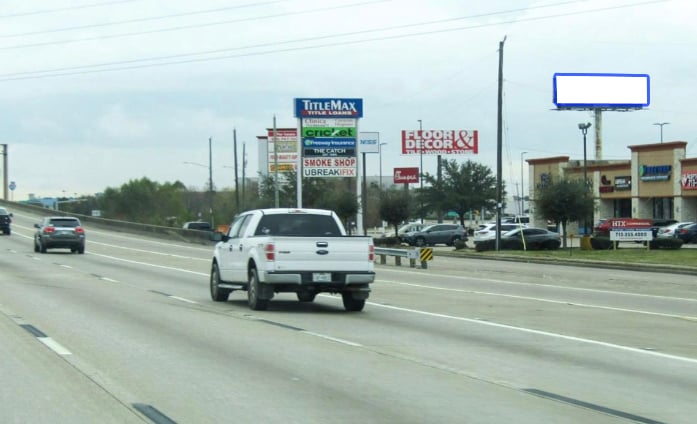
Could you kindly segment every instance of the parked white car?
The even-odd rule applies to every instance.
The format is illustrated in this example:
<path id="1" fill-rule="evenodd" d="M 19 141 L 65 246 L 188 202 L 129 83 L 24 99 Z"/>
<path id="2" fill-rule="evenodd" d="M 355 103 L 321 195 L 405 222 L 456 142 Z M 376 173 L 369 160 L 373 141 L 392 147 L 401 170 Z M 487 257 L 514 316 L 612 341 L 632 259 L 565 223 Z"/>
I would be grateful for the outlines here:
<path id="1" fill-rule="evenodd" d="M 474 242 L 485 240 L 494 239 L 496 238 L 496 223 L 489 223 L 485 224 L 481 224 L 478 230 L 474 231 Z M 508 231 L 520 228 L 521 224 L 513 223 L 502 223 L 500 233 L 503 234 Z M 528 226 L 526 224 L 522 224 L 524 228 Z"/>
<path id="2" fill-rule="evenodd" d="M 679 222 L 670 225 L 658 228 L 657 232 L 656 237 L 665 238 L 674 238 L 677 230 L 694 223 L 692 222 Z"/>

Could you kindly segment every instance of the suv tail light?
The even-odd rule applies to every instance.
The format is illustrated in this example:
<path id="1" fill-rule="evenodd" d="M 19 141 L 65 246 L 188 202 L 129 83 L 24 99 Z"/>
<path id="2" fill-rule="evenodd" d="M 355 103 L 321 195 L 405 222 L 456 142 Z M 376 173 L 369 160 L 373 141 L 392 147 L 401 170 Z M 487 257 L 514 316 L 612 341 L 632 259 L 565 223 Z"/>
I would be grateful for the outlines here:
<path id="1" fill-rule="evenodd" d="M 79 227 L 76 227 L 74 231 L 76 232 L 74 233 L 80 234 L 84 234 L 85 232 L 83 228 L 78 226 Z"/>
<path id="2" fill-rule="evenodd" d="M 46 227 L 43 229 L 43 233 L 46 234 L 54 233 L 55 232 L 55 228 L 50 226 L 48 227 Z"/>
<path id="3" fill-rule="evenodd" d="M 268 261 L 275 261 L 275 245 L 272 243 L 268 243 L 264 245 L 265 256 Z"/>

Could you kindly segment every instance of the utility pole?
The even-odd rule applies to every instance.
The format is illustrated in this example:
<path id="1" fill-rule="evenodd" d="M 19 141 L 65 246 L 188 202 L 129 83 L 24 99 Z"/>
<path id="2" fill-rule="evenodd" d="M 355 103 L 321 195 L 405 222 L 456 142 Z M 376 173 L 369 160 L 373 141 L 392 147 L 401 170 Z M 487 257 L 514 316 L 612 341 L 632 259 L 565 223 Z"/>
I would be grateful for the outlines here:
<path id="1" fill-rule="evenodd" d="M 242 170 L 242 204 L 241 204 L 243 211 L 245 208 L 245 201 L 246 197 L 245 193 L 246 171 L 246 166 L 247 162 L 246 157 L 246 146 L 245 142 L 243 142 L 242 151 L 242 165 L 243 163 Z"/>
<path id="2" fill-rule="evenodd" d="M 3 199 L 8 201 L 8 144 L 2 144 L 3 150 L 2 154 L 3 156 Z"/>
<path id="3" fill-rule="evenodd" d="M 498 80 L 497 128 L 497 185 L 496 214 L 496 251 L 500 251 L 500 243 L 501 239 L 500 235 L 502 204 L 502 120 L 503 86 L 503 54 L 506 37 L 505 35 L 504 38 L 499 45 L 499 57 Z"/>
<path id="4" fill-rule="evenodd" d="M 212 137 L 209 137 L 209 211 L 211 219 L 211 226 L 215 225 L 214 224 L 213 216 L 213 189 L 212 166 Z"/>
<path id="5" fill-rule="evenodd" d="M 276 117 L 274 114 L 273 119 L 273 134 L 274 156 L 274 194 L 275 208 L 279 208 L 280 201 L 279 200 L 279 193 L 278 170 L 278 148 L 276 122 Z M 301 191 L 301 188 L 297 189 Z"/>
<path id="6" fill-rule="evenodd" d="M 236 128 L 233 128 L 233 132 L 234 154 L 234 168 L 235 190 L 235 202 L 236 210 L 239 214 L 240 210 L 239 194 L 238 183 L 238 160 L 237 145 L 236 132 Z"/>
<path id="7" fill-rule="evenodd" d="M 420 191 L 419 195 L 420 199 L 420 220 L 423 225 L 424 222 L 424 212 L 423 207 L 424 209 L 423 196 L 423 173 L 424 175 L 423 168 L 423 138 L 422 121 L 423 120 L 419 119 L 419 132 L 420 154 L 420 167 L 419 171 L 420 175 Z"/>

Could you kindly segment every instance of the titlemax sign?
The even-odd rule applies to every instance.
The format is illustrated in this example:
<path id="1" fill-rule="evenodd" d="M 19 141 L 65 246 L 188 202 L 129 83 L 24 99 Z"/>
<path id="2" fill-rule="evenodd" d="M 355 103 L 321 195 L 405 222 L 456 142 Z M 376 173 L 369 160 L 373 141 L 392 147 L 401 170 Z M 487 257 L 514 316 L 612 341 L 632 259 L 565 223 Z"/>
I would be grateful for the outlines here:
<path id="1" fill-rule="evenodd" d="M 311 99 L 295 98 L 295 117 L 299 118 L 318 117 L 338 117 L 336 118 L 345 117 L 359 118 L 363 116 L 362 104 L 362 99 L 325 98 Z"/>
<path id="2" fill-rule="evenodd" d="M 478 154 L 478 130 L 402 130 L 402 154 L 408 155 L 425 154 L 465 154 L 469 153 Z"/>

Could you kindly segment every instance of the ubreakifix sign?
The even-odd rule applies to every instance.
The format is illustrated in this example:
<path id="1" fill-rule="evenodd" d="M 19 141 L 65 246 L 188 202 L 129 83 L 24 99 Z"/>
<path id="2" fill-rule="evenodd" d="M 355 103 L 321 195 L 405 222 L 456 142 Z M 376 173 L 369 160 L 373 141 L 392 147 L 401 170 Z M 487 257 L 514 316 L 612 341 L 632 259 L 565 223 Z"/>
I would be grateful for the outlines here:
<path id="1" fill-rule="evenodd" d="M 340 117 L 361 118 L 363 115 L 363 110 L 362 99 L 352 98 L 295 98 L 295 118 L 307 118 L 314 117 L 319 118 L 323 117 L 330 118 L 342 118 Z"/>
<path id="2" fill-rule="evenodd" d="M 308 177 L 356 177 L 356 157 L 329 157 L 325 158 L 319 157 L 305 157 L 303 160 L 303 176 Z"/>

